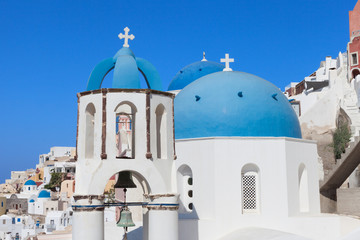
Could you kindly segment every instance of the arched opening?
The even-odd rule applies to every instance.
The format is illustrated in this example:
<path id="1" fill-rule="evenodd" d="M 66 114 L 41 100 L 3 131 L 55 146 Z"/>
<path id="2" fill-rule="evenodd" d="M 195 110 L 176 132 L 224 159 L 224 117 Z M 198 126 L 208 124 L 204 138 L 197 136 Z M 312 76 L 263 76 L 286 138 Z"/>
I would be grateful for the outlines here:
<path id="1" fill-rule="evenodd" d="M 355 79 L 357 75 L 359 75 L 360 74 L 360 70 L 356 68 L 357 69 L 353 69 L 352 72 L 352 78 L 354 78 Z"/>
<path id="2" fill-rule="evenodd" d="M 95 122 L 95 112 L 96 114 L 95 106 L 91 103 L 89 103 L 86 108 L 85 113 L 85 158 L 93 158 L 94 156 L 94 140 Z"/>
<path id="3" fill-rule="evenodd" d="M 115 129 L 116 133 L 116 158 L 135 158 L 135 123 L 136 107 L 132 103 L 128 102 L 124 102 L 119 104 L 115 110 L 116 116 L 116 125 Z"/>
<path id="4" fill-rule="evenodd" d="M 258 166 L 254 164 L 251 163 L 249 164 L 244 165 L 241 171 L 241 175 L 242 199 L 242 212 L 245 213 L 259 213 L 260 209 L 260 192 L 259 175 L 260 175 Z"/>
<path id="5" fill-rule="evenodd" d="M 185 214 L 190 213 L 192 212 L 194 208 L 193 201 L 194 192 L 193 191 L 193 174 L 191 168 L 187 165 L 183 165 L 178 168 L 177 173 L 177 179 L 179 198 L 179 213 Z"/>
<path id="6" fill-rule="evenodd" d="M 156 116 L 156 134 L 157 154 L 157 158 L 166 159 L 167 157 L 167 132 L 166 119 L 167 121 L 165 107 L 161 104 L 160 103 L 157 107 L 155 112 Z"/>
<path id="7" fill-rule="evenodd" d="M 129 210 L 130 210 L 132 219 L 135 225 L 134 227 L 129 227 L 127 235 L 129 239 L 143 239 L 143 233 L 145 235 L 148 218 L 148 209 L 143 208 L 144 198 L 144 194 L 150 194 L 150 188 L 143 176 L 136 172 L 132 171 L 120 171 L 122 172 L 115 173 L 109 180 L 105 187 L 104 192 L 105 199 L 104 201 L 107 206 L 104 211 L 105 239 L 107 234 L 119 236 L 123 236 L 124 232 L 124 228 L 119 226 L 121 218 L 121 211 L 125 208 L 123 203 L 126 203 Z M 129 178 L 125 179 L 122 177 L 124 173 Z M 123 186 L 128 186 L 125 192 Z M 132 184 L 136 185 L 131 187 Z"/>
<path id="8" fill-rule="evenodd" d="M 308 176 L 306 167 L 303 163 L 299 165 L 298 174 L 299 194 L 299 211 L 302 212 L 309 212 L 309 195 L 308 180 Z"/>

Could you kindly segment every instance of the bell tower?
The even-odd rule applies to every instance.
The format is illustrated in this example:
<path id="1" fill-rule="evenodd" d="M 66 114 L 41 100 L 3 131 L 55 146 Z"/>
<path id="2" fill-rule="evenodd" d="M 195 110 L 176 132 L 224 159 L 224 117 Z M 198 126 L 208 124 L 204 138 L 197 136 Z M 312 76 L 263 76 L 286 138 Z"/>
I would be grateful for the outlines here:
<path id="1" fill-rule="evenodd" d="M 178 240 L 178 195 L 176 191 L 174 159 L 176 159 L 174 141 L 173 94 L 160 91 L 161 85 L 159 74 L 151 63 L 144 59 L 136 57 L 129 47 L 129 40 L 133 40 L 135 36 L 129 34 L 130 28 L 125 28 L 125 34 L 119 34 L 120 39 L 124 38 L 124 46 L 111 58 L 105 59 L 96 66 L 90 76 L 87 86 L 87 91 L 78 93 L 77 154 L 76 188 L 74 196 L 75 202 L 74 207 L 73 240 L 99 240 L 104 239 L 104 198 L 103 192 L 109 178 L 115 174 L 123 172 L 130 172 L 141 178 L 141 182 L 148 191 L 144 195 L 143 208 L 145 213 L 143 224 L 143 239 L 151 240 L 166 239 Z M 102 82 L 106 74 L 112 70 L 114 70 L 112 88 L 101 88 Z M 143 75 L 147 89 L 140 89 L 139 72 Z"/>

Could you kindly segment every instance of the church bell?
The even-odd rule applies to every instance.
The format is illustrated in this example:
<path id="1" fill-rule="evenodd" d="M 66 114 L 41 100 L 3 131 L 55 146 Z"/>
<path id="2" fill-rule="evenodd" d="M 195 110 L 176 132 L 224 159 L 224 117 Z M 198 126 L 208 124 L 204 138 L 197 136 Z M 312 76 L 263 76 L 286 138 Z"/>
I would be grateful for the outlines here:
<path id="1" fill-rule="evenodd" d="M 123 228 L 131 227 L 135 226 L 135 225 L 132 219 L 132 214 L 130 210 L 126 206 L 121 210 L 120 217 L 120 218 L 118 222 L 117 221 L 117 226 L 120 227 L 125 227 Z"/>
<path id="2" fill-rule="evenodd" d="M 122 171 L 124 172 L 119 172 L 117 181 L 115 185 L 114 184 L 114 188 L 136 188 L 136 184 L 133 182 L 132 177 L 132 173 L 129 171 Z"/>

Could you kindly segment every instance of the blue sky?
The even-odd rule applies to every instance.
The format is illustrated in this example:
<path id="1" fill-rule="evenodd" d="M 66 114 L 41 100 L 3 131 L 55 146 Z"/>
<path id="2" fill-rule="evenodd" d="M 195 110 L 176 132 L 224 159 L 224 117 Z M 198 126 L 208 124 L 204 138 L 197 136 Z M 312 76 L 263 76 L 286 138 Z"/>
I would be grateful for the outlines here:
<path id="1" fill-rule="evenodd" d="M 336 57 L 339 51 L 346 51 L 346 45 L 349 39 L 348 20 L 348 12 L 355 6 L 356 0 L 279 0 L 275 1 L 255 0 L 214 1 L 208 0 L 156 1 L 117 1 L 27 0 L 0 0 L 0 78 L 2 90 L 0 96 L 1 111 L 0 124 L 0 150 L 1 154 L 0 183 L 10 176 L 10 171 L 35 167 L 39 154 L 48 153 L 51 146 L 75 146 L 77 103 L 76 93 L 85 90 L 89 75 L 93 67 L 103 59 L 113 56 L 123 43 L 117 36 L 127 25 L 136 38 L 129 43 L 136 56 L 145 58 L 153 63 L 160 73 L 165 90 L 174 75 L 183 67 L 202 58 L 202 52 L 205 51 L 207 60 L 218 61 L 227 53 L 236 60 L 231 66 L 232 70 L 244 71 L 257 75 L 273 83 L 282 89 L 291 81 L 300 81 L 315 70 L 326 56 Z"/>

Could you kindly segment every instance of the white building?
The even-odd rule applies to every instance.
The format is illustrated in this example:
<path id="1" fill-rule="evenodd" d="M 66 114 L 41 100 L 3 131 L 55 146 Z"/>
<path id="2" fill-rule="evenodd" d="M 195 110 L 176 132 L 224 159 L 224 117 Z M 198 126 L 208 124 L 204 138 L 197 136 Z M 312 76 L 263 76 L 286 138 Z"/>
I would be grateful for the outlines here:
<path id="1" fill-rule="evenodd" d="M 8 215 L 4 215 L 0 217 L 0 239 L 16 239 L 23 240 L 27 239 L 27 237 L 35 235 L 35 224 L 33 219 L 31 216 L 27 216 L 21 215 L 22 216 Z"/>
<path id="2" fill-rule="evenodd" d="M 56 159 L 56 158 L 65 157 L 73 157 L 75 154 L 75 148 L 73 147 L 51 147 L 50 150 L 50 152 L 46 154 L 43 154 L 39 155 L 39 165 L 38 163 L 36 167 L 39 168 L 45 167 L 44 166 L 47 161 L 52 161 Z"/>
<path id="3" fill-rule="evenodd" d="M 51 195 L 49 191 L 45 190 L 41 190 L 38 195 L 36 200 L 35 201 L 35 208 L 34 210 L 35 214 L 40 215 L 46 215 L 46 209 L 45 204 L 46 206 L 47 202 L 51 201 Z M 54 208 L 53 210 L 55 210 Z"/>
<path id="4" fill-rule="evenodd" d="M 280 239 L 338 239 L 360 226 L 360 221 L 345 217 L 320 214 L 318 156 L 315 142 L 302 139 L 298 118 L 287 98 L 272 84 L 254 75 L 230 70 L 229 63 L 233 61 L 228 55 L 221 61 L 226 63 L 224 68 L 213 62 L 203 61 L 192 64 L 181 70 L 172 81 L 168 90 L 178 92 L 174 102 L 172 94 L 153 90 L 158 89 L 159 79 L 155 68 L 147 61 L 134 56 L 127 43 L 129 29 L 125 28 L 125 44 L 114 57 L 105 60 L 95 67 L 89 79 L 87 92 L 79 93 L 76 189 L 75 193 L 73 239 L 114 239 L 119 237 L 108 224 L 104 225 L 103 191 L 108 179 L 116 173 L 126 171 L 141 183 L 136 189 L 144 194 L 142 227 L 132 228 L 128 238 L 152 240 L 247 239 L 253 234 L 258 239 L 271 239 L 276 236 Z M 113 89 L 100 89 L 103 78 L 114 67 Z M 319 75 L 319 81 L 331 81 L 331 60 L 327 59 L 323 67 L 325 73 Z M 149 89 L 139 89 L 138 68 L 144 74 Z M 130 131 L 121 131 L 117 124 L 125 117 L 131 125 Z"/>
<path id="5" fill-rule="evenodd" d="M 46 230 L 47 233 L 50 233 L 54 231 L 58 231 L 63 230 L 68 226 L 72 225 L 72 211 L 65 210 L 67 211 L 53 211 L 49 212 L 46 216 L 45 222 Z"/>

